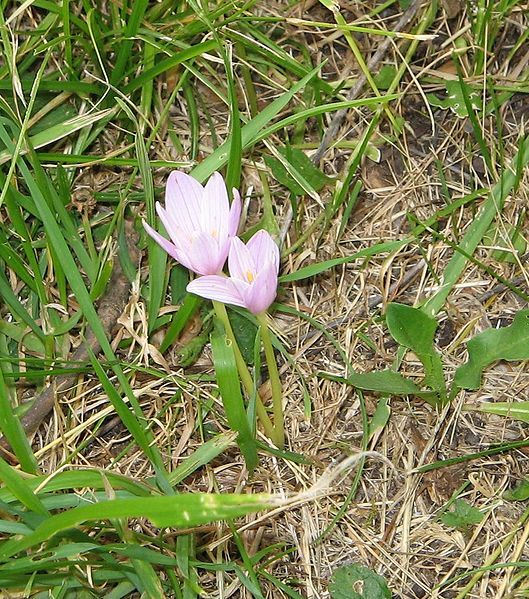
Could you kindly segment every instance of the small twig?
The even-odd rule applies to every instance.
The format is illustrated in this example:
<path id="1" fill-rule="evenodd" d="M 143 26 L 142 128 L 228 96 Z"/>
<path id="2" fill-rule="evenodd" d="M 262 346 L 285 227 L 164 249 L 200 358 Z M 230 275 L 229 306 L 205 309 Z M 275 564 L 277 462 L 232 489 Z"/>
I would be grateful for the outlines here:
<path id="1" fill-rule="evenodd" d="M 98 309 L 98 315 L 107 336 L 111 334 L 128 301 L 130 290 L 130 281 L 123 272 L 120 262 L 116 259 L 112 276 L 107 286 L 107 292 L 101 300 Z M 57 399 L 72 388 L 76 383 L 78 375 L 75 373 L 56 377 L 53 382 L 36 396 L 32 405 L 21 419 L 21 424 L 25 433 L 29 436 L 33 435 L 53 408 Z M 71 357 L 71 361 L 76 364 L 87 362 L 89 358 L 89 349 L 95 354 L 99 353 L 101 346 L 94 333 L 89 329 L 85 340 L 74 352 Z M 137 234 L 130 228 L 126 235 L 129 254 L 134 263 L 138 262 L 139 255 Z M 7 460 L 13 463 L 13 456 L 9 451 L 9 444 L 4 436 L 0 440 L 0 451 Z"/>

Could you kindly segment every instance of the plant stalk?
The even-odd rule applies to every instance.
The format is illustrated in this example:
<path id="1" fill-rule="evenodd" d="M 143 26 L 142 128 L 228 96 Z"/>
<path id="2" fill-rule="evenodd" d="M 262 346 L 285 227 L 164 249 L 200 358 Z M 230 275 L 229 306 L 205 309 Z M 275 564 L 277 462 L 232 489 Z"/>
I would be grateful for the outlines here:
<path id="1" fill-rule="evenodd" d="M 254 394 L 254 382 L 245 362 L 238 345 L 224 304 L 214 300 L 213 303 L 216 315 L 223 324 L 227 337 L 231 341 L 234 352 L 237 367 L 241 381 L 249 397 Z M 256 391 L 256 410 L 259 419 L 267 436 L 277 445 L 277 436 L 275 428 L 270 419 L 263 404 L 258 391 Z"/>
<path id="2" fill-rule="evenodd" d="M 282 394 L 281 383 L 269 330 L 266 311 L 256 316 L 261 328 L 261 337 L 265 353 L 268 369 L 271 386 L 273 407 L 274 422 L 275 440 L 276 444 L 279 448 L 283 448 L 285 439 L 284 428 L 284 417 L 282 403 Z"/>

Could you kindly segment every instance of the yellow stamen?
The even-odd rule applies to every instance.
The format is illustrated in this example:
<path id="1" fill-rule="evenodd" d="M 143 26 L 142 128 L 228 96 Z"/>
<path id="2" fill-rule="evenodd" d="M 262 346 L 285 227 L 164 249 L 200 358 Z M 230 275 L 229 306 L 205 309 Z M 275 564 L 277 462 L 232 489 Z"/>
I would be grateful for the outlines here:
<path id="1" fill-rule="evenodd" d="M 251 271 L 247 271 L 246 274 L 247 281 L 250 283 L 252 283 L 254 279 L 254 276 L 252 272 Z"/>

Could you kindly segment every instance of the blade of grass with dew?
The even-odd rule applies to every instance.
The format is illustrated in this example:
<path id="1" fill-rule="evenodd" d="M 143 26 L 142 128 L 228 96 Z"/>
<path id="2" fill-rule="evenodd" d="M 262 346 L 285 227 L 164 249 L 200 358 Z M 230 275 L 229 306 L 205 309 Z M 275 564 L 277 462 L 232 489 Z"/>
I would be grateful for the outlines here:
<path id="1" fill-rule="evenodd" d="M 233 350 L 220 322 L 216 320 L 214 330 L 211 335 L 211 344 L 213 355 L 213 359 L 218 386 L 225 410 L 227 420 L 230 428 L 238 433 L 237 441 L 244 457 L 248 469 L 251 473 L 257 465 L 258 461 L 256 444 L 251 431 L 241 391 L 237 367 Z"/>
<path id="2" fill-rule="evenodd" d="M 185 494 L 162 496 L 154 495 L 147 498 L 132 498 L 109 500 L 75 508 L 53 515 L 42 522 L 31 534 L 19 539 L 13 539 L 0 544 L 0 560 L 7 561 L 14 555 L 41 543 L 57 534 L 87 522 L 118 518 L 147 518 L 156 526 L 162 528 L 172 527 L 185 529 L 215 521 L 237 518 L 255 512 L 269 509 L 277 504 L 277 500 L 273 495 L 261 493 L 250 494 L 227 494 L 185 493 Z"/>
<path id="3" fill-rule="evenodd" d="M 473 220 L 458 247 L 468 255 L 472 255 L 497 214 L 501 212 L 505 200 L 513 188 L 520 176 L 520 172 L 529 162 L 529 136 L 520 140 L 518 151 L 512 162 L 516 167 L 516 172 L 507 167 L 502 173 L 498 182 L 493 188 L 477 215 Z M 467 262 L 467 257 L 461 253 L 456 251 L 444 271 L 440 289 L 422 306 L 422 310 L 432 316 L 436 315 L 442 308 L 448 296 L 457 282 Z"/>

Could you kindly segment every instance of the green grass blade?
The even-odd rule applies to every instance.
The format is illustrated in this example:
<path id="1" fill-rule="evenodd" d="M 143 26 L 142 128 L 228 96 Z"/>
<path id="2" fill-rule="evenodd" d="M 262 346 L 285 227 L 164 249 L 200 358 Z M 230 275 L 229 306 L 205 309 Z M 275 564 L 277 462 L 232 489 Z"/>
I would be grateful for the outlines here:
<path id="1" fill-rule="evenodd" d="M 9 443 L 19 462 L 22 469 L 27 472 L 31 473 L 35 473 L 37 469 L 37 463 L 25 433 L 20 423 L 19 419 L 15 417 L 9 391 L 5 383 L 2 370 L 0 368 L 0 429 Z"/>
<path id="2" fill-rule="evenodd" d="M 38 526 L 34 532 L 20 539 L 9 540 L 0 546 L 0 559 L 5 560 L 18 553 L 43 542 L 60 532 L 90 521 L 98 521 L 117 518 L 147 518 L 160 528 L 172 527 L 179 528 L 187 528 L 215 521 L 236 518 L 251 513 L 271 508 L 276 504 L 276 499 L 271 495 L 262 493 L 250 494 L 223 494 L 188 493 L 179 495 L 163 496 L 152 496 L 148 498 L 130 498 L 102 501 L 72 509 L 49 517 Z"/>
<path id="3" fill-rule="evenodd" d="M 110 81 L 111 85 L 116 86 L 121 82 L 128 61 L 130 61 L 132 55 L 131 52 L 134 41 L 134 36 L 137 34 L 139 26 L 149 2 L 148 0 L 136 0 L 130 4 L 131 11 L 128 18 L 126 27 L 123 33 L 123 39 L 120 44 L 115 64 L 110 77 Z M 126 14 L 127 10 L 122 11 Z"/>
<path id="4" fill-rule="evenodd" d="M 211 335 L 211 343 L 216 376 L 228 423 L 231 429 L 238 432 L 238 437 L 237 441 L 245 459 L 248 470 L 252 473 L 258 462 L 256 443 L 250 428 L 241 392 L 238 372 L 233 349 L 222 328 L 220 321 L 215 321 L 215 329 Z"/>
<path id="5" fill-rule="evenodd" d="M 489 196 L 472 222 L 459 245 L 464 254 L 456 251 L 444 271 L 441 288 L 421 308 L 428 314 L 433 316 L 441 310 L 447 298 L 460 276 L 467 262 L 467 255 L 472 255 L 497 214 L 501 212 L 505 200 L 513 188 L 519 176 L 520 163 L 524 168 L 529 162 L 529 136 L 520 140 L 519 149 L 511 164 L 516 165 L 516 172 L 509 168 L 503 171 L 498 182 L 491 191 Z"/>
<path id="6" fill-rule="evenodd" d="M 281 112 L 289 103 L 299 91 L 303 89 L 310 80 L 317 75 L 321 67 L 317 67 L 287 91 L 268 105 L 254 118 L 249 121 L 241 130 L 241 139 L 242 149 L 245 149 L 255 143 L 259 134 L 267 124 Z M 193 169 L 191 174 L 198 180 L 202 182 L 208 178 L 212 173 L 218 170 L 228 162 L 229 158 L 229 152 L 231 141 L 229 138 L 209 156 Z"/>
<path id="7" fill-rule="evenodd" d="M 106 358 L 110 362 L 122 388 L 125 392 L 137 416 L 142 414 L 141 408 L 122 370 L 119 365 L 91 299 L 80 272 L 71 254 L 58 224 L 48 205 L 44 199 L 40 190 L 24 162 L 20 158 L 19 167 L 36 204 L 48 238 L 58 256 L 61 256 L 61 262 L 71 288 L 90 327 L 96 336 Z M 161 484 L 167 492 L 171 492 L 171 487 L 168 482 L 162 458 L 156 446 L 148 445 L 146 454 L 156 470 Z"/>
<path id="8" fill-rule="evenodd" d="M 38 497 L 28 486 L 26 482 L 15 469 L 8 464 L 4 459 L 0 457 L 0 479 L 14 496 L 29 510 L 37 514 L 44 516 L 49 516 L 49 512 L 44 506 Z"/>

